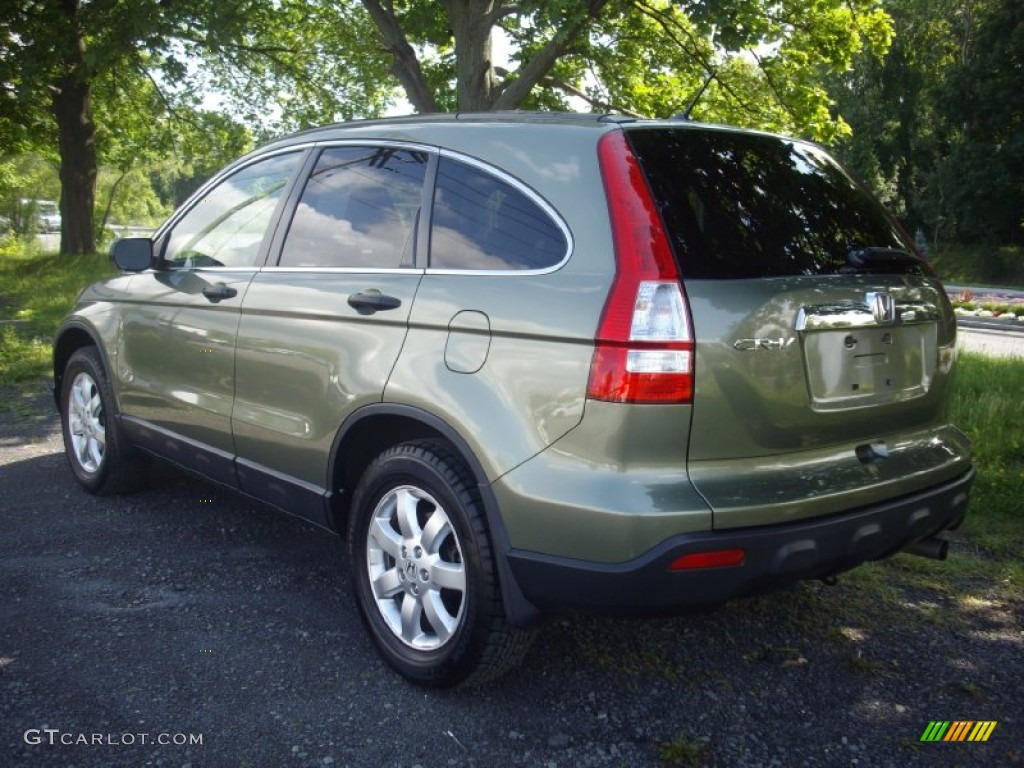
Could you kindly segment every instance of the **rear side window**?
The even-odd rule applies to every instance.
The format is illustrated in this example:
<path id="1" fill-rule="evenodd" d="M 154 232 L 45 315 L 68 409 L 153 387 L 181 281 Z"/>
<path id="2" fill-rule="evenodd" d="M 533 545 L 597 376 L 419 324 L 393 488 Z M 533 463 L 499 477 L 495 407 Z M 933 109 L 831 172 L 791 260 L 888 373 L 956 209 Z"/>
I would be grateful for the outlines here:
<path id="1" fill-rule="evenodd" d="M 424 153 L 385 147 L 334 147 L 323 151 L 305 185 L 285 241 L 279 265 L 301 267 L 387 269 L 410 266 L 427 159 Z"/>
<path id="2" fill-rule="evenodd" d="M 534 270 L 554 267 L 566 257 L 568 246 L 567 238 L 545 210 L 522 191 L 504 180 L 477 167 L 442 156 L 439 161 L 433 205 L 429 267 L 437 269 L 476 270 Z"/>
<path id="3" fill-rule="evenodd" d="M 627 134 L 657 202 L 684 277 L 694 279 L 729 279 L 832 274 L 856 271 L 847 255 L 865 248 L 909 250 L 909 246 L 881 206 L 855 183 L 823 150 L 808 144 L 766 136 L 682 128 L 678 130 L 634 130 Z M 927 267 L 906 259 L 871 267 L 889 273 L 923 273 Z"/>

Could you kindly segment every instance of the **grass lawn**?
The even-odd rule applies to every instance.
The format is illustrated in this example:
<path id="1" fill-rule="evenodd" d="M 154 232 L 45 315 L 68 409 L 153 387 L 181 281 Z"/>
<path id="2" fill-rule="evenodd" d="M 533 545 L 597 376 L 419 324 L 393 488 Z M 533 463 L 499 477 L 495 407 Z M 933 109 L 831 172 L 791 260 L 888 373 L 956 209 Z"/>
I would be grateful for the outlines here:
<path id="1" fill-rule="evenodd" d="M 13 389 L 13 395 L 37 388 L 38 383 L 51 375 L 51 341 L 59 321 L 70 309 L 83 288 L 99 279 L 116 274 L 116 269 L 106 255 L 90 255 L 70 257 L 58 255 L 0 251 L 0 386 Z M 0 404 L 0 411 L 12 407 L 12 398 L 6 397 Z"/>
<path id="2" fill-rule="evenodd" d="M 978 472 L 965 525 L 957 534 L 952 558 L 940 563 L 903 554 L 881 565 L 882 579 L 874 568 L 860 568 L 850 574 L 869 590 L 878 582 L 931 588 L 946 592 L 957 590 L 964 581 L 990 586 L 1009 600 L 1018 600 L 1024 592 L 1024 493 L 1024 410 L 1019 406 L 1024 387 L 1024 361 L 994 359 L 963 353 L 959 361 L 951 419 L 973 439 Z M 28 397 L 37 395 L 51 374 L 51 340 L 61 317 L 71 308 L 79 292 L 89 283 L 117 272 L 106 256 L 61 257 L 51 254 L 0 254 L 0 387 L 5 395 L 0 399 L 0 412 L 27 408 Z"/>

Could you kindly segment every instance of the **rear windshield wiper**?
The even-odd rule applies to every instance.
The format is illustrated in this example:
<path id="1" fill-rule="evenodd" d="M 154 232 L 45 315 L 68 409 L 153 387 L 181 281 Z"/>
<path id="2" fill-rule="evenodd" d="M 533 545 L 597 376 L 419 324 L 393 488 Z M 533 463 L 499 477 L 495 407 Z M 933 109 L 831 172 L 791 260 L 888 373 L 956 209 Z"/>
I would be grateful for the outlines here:
<path id="1" fill-rule="evenodd" d="M 847 254 L 847 262 L 850 266 L 860 269 L 885 266 L 908 265 L 924 266 L 925 262 L 918 255 L 906 250 L 888 247 L 865 247 L 850 249 Z"/>

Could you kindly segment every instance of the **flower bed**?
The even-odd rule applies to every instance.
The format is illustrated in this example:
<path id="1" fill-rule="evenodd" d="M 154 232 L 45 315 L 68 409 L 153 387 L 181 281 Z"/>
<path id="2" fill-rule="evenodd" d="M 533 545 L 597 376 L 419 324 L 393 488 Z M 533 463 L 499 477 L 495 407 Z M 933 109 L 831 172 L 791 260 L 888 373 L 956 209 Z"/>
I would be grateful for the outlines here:
<path id="1" fill-rule="evenodd" d="M 1003 295 L 993 291 L 975 293 L 968 289 L 964 289 L 948 294 L 955 313 L 959 316 L 987 318 L 997 318 L 1024 323 L 1024 296 L 1015 296 Z"/>

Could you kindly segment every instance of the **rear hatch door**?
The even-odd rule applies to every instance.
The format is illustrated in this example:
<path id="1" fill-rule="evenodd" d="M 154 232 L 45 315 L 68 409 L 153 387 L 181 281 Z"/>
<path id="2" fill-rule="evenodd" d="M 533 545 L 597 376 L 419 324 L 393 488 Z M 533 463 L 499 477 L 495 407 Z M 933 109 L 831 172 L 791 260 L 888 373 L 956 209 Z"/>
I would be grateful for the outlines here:
<path id="1" fill-rule="evenodd" d="M 969 465 L 969 443 L 945 418 L 954 353 L 955 321 L 941 285 L 893 219 L 819 146 L 780 137 L 689 125 L 666 126 L 629 129 L 628 136 L 658 204 L 683 277 L 696 340 L 696 373 L 688 458 L 690 478 L 712 507 L 716 529 L 753 526 L 824 515 L 911 493 L 963 473 Z"/>

